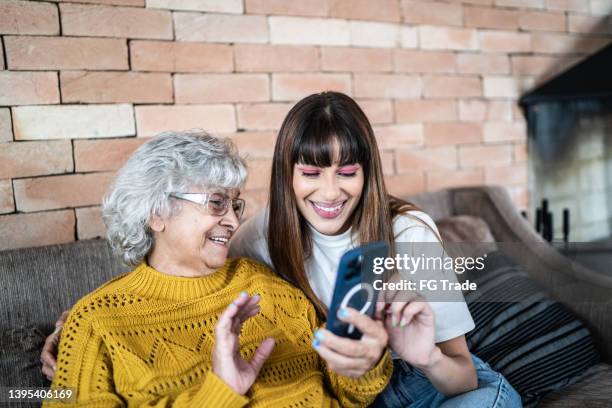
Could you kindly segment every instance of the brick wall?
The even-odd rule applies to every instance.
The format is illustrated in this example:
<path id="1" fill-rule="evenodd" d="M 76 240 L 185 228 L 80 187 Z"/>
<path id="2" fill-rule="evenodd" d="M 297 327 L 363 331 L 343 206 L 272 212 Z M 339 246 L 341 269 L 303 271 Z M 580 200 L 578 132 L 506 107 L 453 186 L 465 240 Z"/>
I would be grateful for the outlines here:
<path id="1" fill-rule="evenodd" d="M 249 215 L 265 203 L 275 133 L 291 105 L 307 94 L 331 88 L 355 96 L 372 121 L 380 143 L 388 185 L 394 194 L 407 194 L 460 185 L 502 184 L 508 187 L 518 207 L 527 208 L 526 126 L 515 103 L 519 94 L 612 41 L 611 0 L 299 0 L 99 0 L 33 1 L 1 0 L 0 13 L 0 249 L 66 242 L 103 235 L 98 205 L 106 187 L 127 156 L 148 137 L 162 130 L 200 128 L 233 138 L 250 159 L 251 175 L 245 191 Z"/>

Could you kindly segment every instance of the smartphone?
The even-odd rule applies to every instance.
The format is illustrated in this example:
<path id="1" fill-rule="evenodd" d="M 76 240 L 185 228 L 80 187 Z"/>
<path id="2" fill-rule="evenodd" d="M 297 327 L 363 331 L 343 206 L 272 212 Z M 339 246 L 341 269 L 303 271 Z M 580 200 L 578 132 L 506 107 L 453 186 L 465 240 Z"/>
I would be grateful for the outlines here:
<path id="1" fill-rule="evenodd" d="M 331 303 L 328 312 L 327 329 L 339 336 L 355 339 L 360 339 L 362 334 L 354 325 L 348 324 L 340 320 L 337 314 L 344 307 L 350 307 L 370 316 L 374 316 L 376 301 L 376 294 L 372 284 L 375 276 L 372 271 L 374 259 L 380 257 L 387 257 L 389 248 L 385 242 L 381 241 L 373 243 L 366 244 L 347 251 L 342 257 L 340 261 Z"/>

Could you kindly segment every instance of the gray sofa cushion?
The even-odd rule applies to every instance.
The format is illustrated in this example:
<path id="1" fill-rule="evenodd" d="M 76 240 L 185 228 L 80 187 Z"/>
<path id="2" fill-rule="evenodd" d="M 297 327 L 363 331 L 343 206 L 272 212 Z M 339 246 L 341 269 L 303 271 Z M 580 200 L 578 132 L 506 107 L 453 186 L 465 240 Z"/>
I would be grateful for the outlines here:
<path id="1" fill-rule="evenodd" d="M 57 245 L 45 247 L 0 251 L 0 276 L 2 277 L 0 287 L 0 331 L 26 325 L 32 325 L 51 331 L 54 323 L 63 310 L 70 308 L 78 299 L 126 269 L 113 255 L 105 240 L 86 240 L 67 245 Z"/>
<path id="2" fill-rule="evenodd" d="M 612 402 L 610 399 L 610 390 L 612 390 L 612 366 L 605 363 L 601 363 L 590 368 L 582 375 L 578 379 L 576 383 L 560 391 L 552 393 L 544 397 L 538 406 L 540 408 L 593 407 L 608 407 L 612 406 Z"/>
<path id="3" fill-rule="evenodd" d="M 477 327 L 466 336 L 471 351 L 504 375 L 520 394 L 526 407 L 534 406 L 547 393 L 560 390 L 578 381 L 581 374 L 600 360 L 589 330 L 564 306 L 554 301 L 514 262 L 499 252 L 488 253 L 485 272 L 468 272 L 468 278 L 478 284 L 478 291 L 466 293 L 466 301 Z M 517 298 L 526 299 L 520 302 L 503 301 Z"/>

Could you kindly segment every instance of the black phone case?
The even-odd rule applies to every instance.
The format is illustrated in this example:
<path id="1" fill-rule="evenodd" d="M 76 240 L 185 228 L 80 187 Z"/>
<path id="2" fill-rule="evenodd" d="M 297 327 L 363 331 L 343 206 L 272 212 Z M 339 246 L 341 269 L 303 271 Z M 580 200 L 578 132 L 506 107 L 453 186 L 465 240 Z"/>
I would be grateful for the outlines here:
<path id="1" fill-rule="evenodd" d="M 386 257 L 388 253 L 388 245 L 383 241 L 363 245 L 348 251 L 342 256 L 339 266 L 332 299 L 328 313 L 327 329 L 339 336 L 355 339 L 360 339 L 362 334 L 357 328 L 341 321 L 337 315 L 341 307 L 347 306 L 373 317 L 375 309 L 377 295 L 372 286 L 372 282 L 375 276 L 372 272 L 373 260 L 377 257 Z"/>

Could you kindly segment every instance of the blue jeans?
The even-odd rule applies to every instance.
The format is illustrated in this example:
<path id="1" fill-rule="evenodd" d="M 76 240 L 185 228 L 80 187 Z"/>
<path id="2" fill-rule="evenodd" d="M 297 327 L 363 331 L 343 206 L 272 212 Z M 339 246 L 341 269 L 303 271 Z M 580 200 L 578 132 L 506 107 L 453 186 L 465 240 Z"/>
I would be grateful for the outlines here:
<path id="1" fill-rule="evenodd" d="M 393 408 L 397 407 L 424 408 L 436 407 L 449 408 L 487 408 L 491 407 L 500 408 L 522 407 L 521 399 L 519 395 L 503 376 L 473 354 L 472 359 L 476 370 L 478 381 L 478 389 L 451 397 L 447 397 L 438 391 L 421 371 L 412 367 L 401 359 L 394 360 L 394 372 L 388 385 L 371 406 L 377 408 Z"/>

